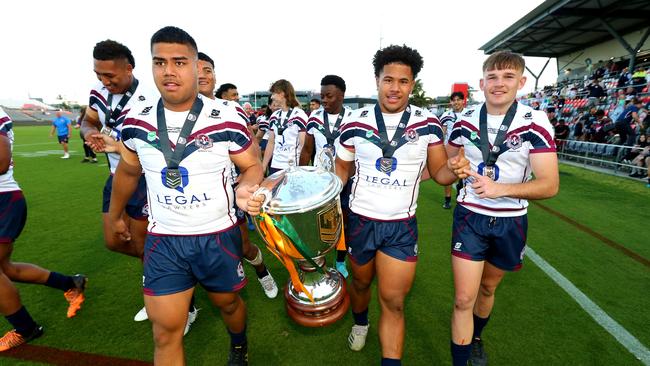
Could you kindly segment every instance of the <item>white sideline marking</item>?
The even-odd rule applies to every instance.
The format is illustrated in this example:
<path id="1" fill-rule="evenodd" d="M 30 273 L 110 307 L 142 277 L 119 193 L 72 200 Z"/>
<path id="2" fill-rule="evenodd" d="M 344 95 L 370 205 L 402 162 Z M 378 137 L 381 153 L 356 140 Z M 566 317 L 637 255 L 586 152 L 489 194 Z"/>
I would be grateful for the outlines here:
<path id="1" fill-rule="evenodd" d="M 14 144 L 13 146 L 14 148 L 19 147 L 29 146 L 48 145 L 58 145 L 57 141 L 51 141 L 49 142 L 34 143 L 18 144 Z"/>
<path id="2" fill-rule="evenodd" d="M 526 255 L 557 284 L 571 296 L 596 322 L 606 330 L 621 344 L 645 365 L 650 366 L 650 351 L 636 338 L 606 313 L 566 278 L 540 256 L 530 247 L 528 246 L 526 250 Z"/>
<path id="3" fill-rule="evenodd" d="M 64 154 L 62 149 L 58 149 L 56 150 L 44 150 L 40 151 L 22 152 L 13 152 L 13 155 L 25 158 L 29 158 L 40 157 L 51 155 L 60 155 Z M 74 150 L 69 150 L 69 155 L 74 155 L 78 152 Z"/>

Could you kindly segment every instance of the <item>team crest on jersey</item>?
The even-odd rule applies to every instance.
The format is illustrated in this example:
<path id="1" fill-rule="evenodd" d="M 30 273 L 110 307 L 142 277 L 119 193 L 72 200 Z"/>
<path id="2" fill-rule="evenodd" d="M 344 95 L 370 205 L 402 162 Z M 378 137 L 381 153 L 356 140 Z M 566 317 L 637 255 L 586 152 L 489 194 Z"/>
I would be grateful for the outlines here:
<path id="1" fill-rule="evenodd" d="M 528 120 L 532 119 L 532 112 L 529 112 L 524 115 L 524 119 L 528 119 Z"/>
<path id="2" fill-rule="evenodd" d="M 289 120 L 287 123 L 287 128 L 294 126 L 292 125 L 294 124 L 292 120 Z"/>
<path id="3" fill-rule="evenodd" d="M 147 140 L 152 142 L 153 141 L 156 139 L 156 132 L 152 131 L 151 131 L 147 133 Z"/>
<path id="4" fill-rule="evenodd" d="M 414 129 L 408 129 L 405 134 L 405 137 L 408 142 L 411 143 L 417 142 L 419 138 L 419 136 L 416 130 Z"/>
<path id="5" fill-rule="evenodd" d="M 213 147 L 213 141 L 210 137 L 205 134 L 198 134 L 194 142 L 197 147 L 202 150 L 207 150 Z"/>
<path id="6" fill-rule="evenodd" d="M 139 101 L 143 101 L 147 99 L 142 95 L 141 94 L 138 98 Z"/>
<path id="7" fill-rule="evenodd" d="M 506 143 L 507 147 L 511 150 L 515 150 L 519 149 L 522 145 L 522 141 L 520 136 L 516 134 L 512 134 L 507 138 Z"/>
<path id="8" fill-rule="evenodd" d="M 154 106 L 147 106 L 149 107 L 145 107 L 139 114 L 140 115 L 148 115 L 153 107 Z"/>
<path id="9" fill-rule="evenodd" d="M 468 110 L 462 115 L 466 117 L 471 117 L 472 113 L 473 115 L 474 110 L 472 109 Z"/>
<path id="10" fill-rule="evenodd" d="M 212 110 L 209 116 L 211 118 L 219 118 L 220 114 L 220 111 L 215 109 L 212 109 Z"/>
<path id="11" fill-rule="evenodd" d="M 184 189 L 189 183 L 189 174 L 187 169 L 183 167 L 179 166 L 177 176 L 169 177 L 167 173 L 168 168 L 164 167 L 161 172 L 161 178 L 164 186 L 171 189 L 174 189 L 184 194 Z M 176 185 L 174 184 L 178 183 L 175 187 L 168 184 L 168 183 Z"/>
<path id="12" fill-rule="evenodd" d="M 368 113 L 368 112 L 369 111 L 366 110 L 362 111 L 359 117 L 362 118 L 367 117 Z"/>

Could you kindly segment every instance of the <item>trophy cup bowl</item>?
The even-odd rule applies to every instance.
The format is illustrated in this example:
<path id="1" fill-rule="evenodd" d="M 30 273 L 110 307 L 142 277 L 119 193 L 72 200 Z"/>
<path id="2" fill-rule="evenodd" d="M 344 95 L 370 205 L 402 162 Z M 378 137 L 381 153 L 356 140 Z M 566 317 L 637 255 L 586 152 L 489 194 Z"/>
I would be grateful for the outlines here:
<path id="1" fill-rule="evenodd" d="M 264 240 L 269 250 L 285 265 L 291 275 L 284 292 L 287 314 L 298 324 L 309 327 L 325 326 L 337 321 L 347 312 L 350 303 L 346 288 L 345 279 L 334 269 L 327 267 L 325 257 L 343 238 L 343 221 L 339 195 L 342 188 L 342 182 L 333 172 L 322 167 L 302 166 L 291 166 L 286 169 L 275 173 L 265 179 L 255 195 L 263 194 L 265 198 L 262 207 L 262 214 L 254 220 L 257 231 Z M 330 163 L 334 158 L 329 153 Z"/>

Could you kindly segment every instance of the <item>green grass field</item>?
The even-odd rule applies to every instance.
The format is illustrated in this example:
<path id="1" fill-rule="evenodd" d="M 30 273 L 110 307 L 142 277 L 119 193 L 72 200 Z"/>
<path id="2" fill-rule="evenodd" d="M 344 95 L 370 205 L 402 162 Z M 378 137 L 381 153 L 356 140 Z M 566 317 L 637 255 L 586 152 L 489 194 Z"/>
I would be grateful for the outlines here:
<path id="1" fill-rule="evenodd" d="M 45 327 L 45 334 L 31 344 L 146 361 L 152 361 L 153 348 L 150 322 L 132 322 L 133 316 L 142 306 L 140 261 L 104 249 L 101 227 L 101 193 L 108 171 L 104 156 L 97 165 L 80 164 L 83 152 L 78 133 L 73 133 L 70 160 L 63 160 L 56 140 L 48 139 L 48 127 L 19 127 L 15 128 L 16 144 L 14 148 L 15 175 L 28 201 L 28 222 L 15 247 L 12 260 L 36 263 L 49 269 L 65 273 L 85 273 L 89 278 L 87 300 L 76 318 L 65 318 L 67 304 L 60 292 L 41 286 L 18 284 L 22 300 L 34 318 Z M 506 276 L 496 295 L 496 304 L 491 321 L 483 334 L 491 365 L 642 365 L 639 361 L 532 262 L 527 259 L 522 272 Z M 646 347 L 650 347 L 650 268 L 533 204 L 529 210 L 529 245 Z M 417 277 L 406 304 L 407 330 L 403 360 L 405 365 L 450 365 L 449 342 L 449 322 L 453 297 L 449 249 L 452 211 L 442 210 L 442 188 L 429 181 L 420 190 L 418 216 L 420 235 Z M 377 332 L 378 304 L 374 295 L 370 308 L 371 329 L 366 347 L 361 353 L 347 349 L 347 336 L 352 323 L 351 315 L 328 328 L 314 329 L 297 326 L 286 316 L 282 297 L 266 299 L 251 267 L 245 264 L 250 283 L 241 293 L 248 306 L 249 357 L 251 365 L 377 365 L 381 357 Z M 560 194 L 542 203 L 645 258 L 650 258 L 647 209 L 650 205 L 650 191 L 641 183 L 562 165 Z M 202 310 L 190 333 L 184 338 L 188 365 L 225 364 L 229 341 L 217 311 L 211 307 L 203 290 L 197 290 L 197 304 Z M 264 248 L 265 260 L 278 283 L 285 283 L 289 275 Z M 0 353 L 0 365 L 32 365 L 36 364 L 3 357 Z M 1 333 L 9 331 L 9 323 L 1 322 Z M 259 238 L 253 233 L 253 240 L 260 244 Z"/>

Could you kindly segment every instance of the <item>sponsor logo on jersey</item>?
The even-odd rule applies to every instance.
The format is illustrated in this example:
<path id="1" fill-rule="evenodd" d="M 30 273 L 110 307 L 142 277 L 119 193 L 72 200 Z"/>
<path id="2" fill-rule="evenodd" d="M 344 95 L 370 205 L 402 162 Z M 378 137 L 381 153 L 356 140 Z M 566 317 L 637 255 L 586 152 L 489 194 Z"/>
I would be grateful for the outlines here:
<path id="1" fill-rule="evenodd" d="M 414 114 L 417 117 L 421 117 L 422 115 L 422 111 L 420 110 L 416 110 Z"/>
<path id="2" fill-rule="evenodd" d="M 211 114 L 210 112 L 209 118 L 219 118 L 220 115 L 220 111 L 215 109 L 212 109 Z"/>
<path id="3" fill-rule="evenodd" d="M 368 116 L 368 112 L 369 111 L 366 110 L 362 111 L 359 117 L 362 118 L 364 118 Z"/>
<path id="4" fill-rule="evenodd" d="M 140 101 L 142 101 L 146 100 L 145 96 L 141 95 L 138 97 L 139 102 Z"/>
<path id="5" fill-rule="evenodd" d="M 149 107 L 145 107 L 139 114 L 140 115 L 148 115 L 152 109 L 154 107 L 152 106 L 147 106 Z"/>
<path id="6" fill-rule="evenodd" d="M 366 133 L 366 138 L 371 138 L 374 134 L 374 132 L 370 130 L 369 129 Z"/>
<path id="7" fill-rule="evenodd" d="M 198 134 L 194 142 L 197 147 L 202 150 L 207 150 L 213 147 L 213 141 L 210 137 L 205 134 Z"/>
<path id="8" fill-rule="evenodd" d="M 180 173 L 180 177 L 177 177 L 180 179 L 180 183 L 178 187 L 173 188 L 168 186 L 166 182 L 167 182 L 166 176 L 167 174 L 167 167 L 163 168 L 161 172 L 161 178 L 164 186 L 171 189 L 174 189 L 182 193 L 184 193 L 184 187 L 186 187 L 189 183 L 189 175 L 188 171 L 185 167 L 179 166 L 178 171 Z"/>
<path id="9" fill-rule="evenodd" d="M 147 133 L 147 140 L 150 141 L 154 141 L 156 138 L 156 132 L 152 131 L 151 131 Z"/>
<path id="10" fill-rule="evenodd" d="M 478 133 L 476 131 L 472 131 L 470 134 L 470 139 L 473 140 L 477 139 L 478 137 Z"/>
<path id="11" fill-rule="evenodd" d="M 529 112 L 524 115 L 524 119 L 532 119 L 532 112 Z"/>
<path id="12" fill-rule="evenodd" d="M 471 117 L 472 113 L 473 115 L 474 110 L 472 109 L 468 110 L 462 115 L 466 117 Z"/>

